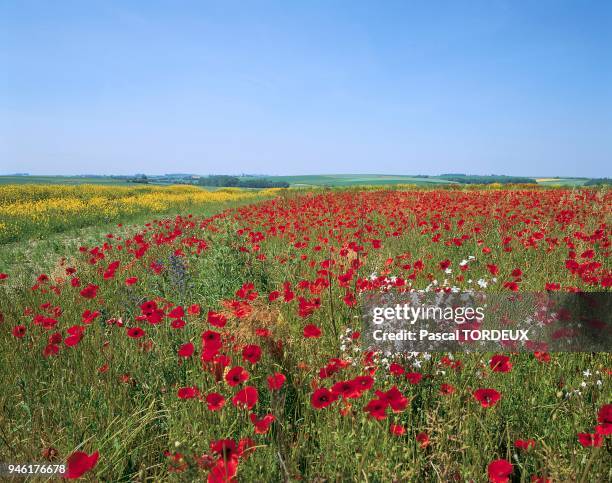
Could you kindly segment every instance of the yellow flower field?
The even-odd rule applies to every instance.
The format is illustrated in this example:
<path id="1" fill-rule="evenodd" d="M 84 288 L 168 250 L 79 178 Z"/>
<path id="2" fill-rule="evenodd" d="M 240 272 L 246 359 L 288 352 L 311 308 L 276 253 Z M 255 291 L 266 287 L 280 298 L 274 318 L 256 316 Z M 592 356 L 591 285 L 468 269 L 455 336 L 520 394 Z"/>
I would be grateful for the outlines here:
<path id="1" fill-rule="evenodd" d="M 11 241 L 38 234 L 61 231 L 69 228 L 113 221 L 145 213 L 165 213 L 193 208 L 199 205 L 211 203 L 220 203 L 264 197 L 273 194 L 276 190 L 251 191 L 236 189 L 222 189 L 214 191 L 207 191 L 195 186 L 176 185 L 167 187 L 153 186 L 132 186 L 128 187 L 88 185 L 67 186 L 49 185 L 16 185 L 0 186 L 0 243 Z"/>

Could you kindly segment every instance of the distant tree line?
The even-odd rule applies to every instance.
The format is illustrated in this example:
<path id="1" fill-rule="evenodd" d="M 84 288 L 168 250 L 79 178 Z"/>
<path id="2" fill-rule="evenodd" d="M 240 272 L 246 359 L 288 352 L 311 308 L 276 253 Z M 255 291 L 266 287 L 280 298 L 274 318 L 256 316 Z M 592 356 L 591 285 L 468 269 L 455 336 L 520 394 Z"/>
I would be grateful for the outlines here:
<path id="1" fill-rule="evenodd" d="M 257 188 L 285 188 L 289 187 L 289 183 L 282 181 L 274 181 L 264 178 L 253 178 L 241 179 L 235 176 L 223 175 L 212 175 L 207 177 L 203 177 L 198 180 L 198 184 L 202 186 L 221 187 Z"/>
<path id="2" fill-rule="evenodd" d="M 538 184 L 534 178 L 499 175 L 486 175 L 482 176 L 478 175 L 452 174 L 445 174 L 437 177 L 444 180 L 453 181 L 464 184 L 491 184 L 495 183 L 504 184 Z"/>

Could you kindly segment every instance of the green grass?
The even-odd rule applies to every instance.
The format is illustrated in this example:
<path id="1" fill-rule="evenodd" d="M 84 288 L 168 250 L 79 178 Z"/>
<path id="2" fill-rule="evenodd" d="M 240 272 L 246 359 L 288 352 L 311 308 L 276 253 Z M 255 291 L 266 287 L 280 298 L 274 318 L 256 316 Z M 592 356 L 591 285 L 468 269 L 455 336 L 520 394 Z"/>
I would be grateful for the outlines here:
<path id="1" fill-rule="evenodd" d="M 133 183 L 128 183 L 124 180 L 111 178 L 110 176 L 92 177 L 60 176 L 0 176 L 0 184 L 51 184 L 70 185 L 91 184 L 110 185 L 133 186 Z"/>
<path id="2" fill-rule="evenodd" d="M 274 181 L 283 181 L 287 182 L 292 186 L 347 186 L 370 185 L 388 185 L 401 184 L 426 185 L 454 184 L 456 183 L 434 178 L 424 178 L 411 176 L 395 175 L 363 174 L 333 174 L 331 175 L 314 175 L 292 176 L 265 176 L 265 178 Z"/>

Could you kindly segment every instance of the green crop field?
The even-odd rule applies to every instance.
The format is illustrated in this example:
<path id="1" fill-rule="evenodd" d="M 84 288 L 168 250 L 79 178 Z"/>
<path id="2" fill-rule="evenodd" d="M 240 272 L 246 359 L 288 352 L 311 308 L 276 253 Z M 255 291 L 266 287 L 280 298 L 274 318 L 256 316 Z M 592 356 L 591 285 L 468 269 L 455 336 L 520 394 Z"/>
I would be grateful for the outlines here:
<path id="1" fill-rule="evenodd" d="M 412 176 L 396 175 L 360 174 L 332 174 L 328 175 L 281 176 L 261 176 L 272 181 L 283 181 L 287 182 L 292 186 L 331 186 L 384 185 L 402 184 L 425 185 L 456 184 L 456 183 L 436 178 L 429 178 Z"/>
<path id="2" fill-rule="evenodd" d="M 0 176 L 0 184 L 51 184 L 70 185 L 89 184 L 112 185 L 127 185 L 126 180 L 113 178 L 109 176 L 95 176 L 91 177 L 71 176 Z"/>

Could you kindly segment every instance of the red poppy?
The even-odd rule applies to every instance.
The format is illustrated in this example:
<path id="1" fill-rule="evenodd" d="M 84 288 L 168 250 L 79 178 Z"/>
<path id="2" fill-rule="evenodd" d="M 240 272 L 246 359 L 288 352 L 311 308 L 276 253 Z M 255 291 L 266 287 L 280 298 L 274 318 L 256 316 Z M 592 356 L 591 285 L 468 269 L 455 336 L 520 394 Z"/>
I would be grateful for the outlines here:
<path id="1" fill-rule="evenodd" d="M 428 434 L 424 432 L 421 432 L 416 435 L 416 440 L 421 448 L 425 448 L 426 447 L 430 444 L 430 440 Z"/>
<path id="2" fill-rule="evenodd" d="M 243 360 L 255 364 L 260 360 L 262 352 L 261 348 L 257 345 L 248 345 L 243 348 L 242 353 Z"/>
<path id="3" fill-rule="evenodd" d="M 403 374 L 404 374 L 405 370 L 401 365 L 396 363 L 392 363 L 389 368 L 390 373 L 395 376 L 399 376 Z"/>
<path id="4" fill-rule="evenodd" d="M 421 373 L 416 372 L 412 372 L 408 373 L 408 371 L 405 375 L 406 378 L 410 384 L 418 384 L 421 380 L 423 376 Z"/>
<path id="5" fill-rule="evenodd" d="M 180 347 L 178 351 L 178 356 L 187 358 L 193 355 L 194 351 L 194 344 L 190 342 L 189 342 L 180 346 Z"/>
<path id="6" fill-rule="evenodd" d="M 369 413 L 369 416 L 375 419 L 380 420 L 385 419 L 387 415 L 386 413 L 389 403 L 380 399 L 376 398 L 369 401 L 368 404 L 364 407 L 364 411 Z"/>
<path id="7" fill-rule="evenodd" d="M 189 306 L 187 311 L 189 315 L 196 315 L 200 314 L 201 309 L 199 304 L 193 304 Z"/>
<path id="8" fill-rule="evenodd" d="M 208 323 L 216 327 L 222 328 L 226 325 L 227 321 L 227 318 L 223 314 L 212 311 L 209 311 L 207 315 L 207 319 Z"/>
<path id="9" fill-rule="evenodd" d="M 446 383 L 443 383 L 440 387 L 440 393 L 443 395 L 450 395 L 454 393 L 455 392 L 455 388 L 451 385 Z"/>
<path id="10" fill-rule="evenodd" d="M 177 394 L 178 398 L 186 400 L 187 399 L 191 399 L 195 398 L 199 396 L 199 391 L 197 387 L 196 386 L 192 386 L 190 387 L 182 387 L 178 389 Z"/>
<path id="11" fill-rule="evenodd" d="M 513 471 L 513 467 L 511 463 L 504 459 L 499 459 L 491 462 L 488 466 L 488 475 L 490 483 L 507 483 L 509 480 L 509 478 Z"/>
<path id="12" fill-rule="evenodd" d="M 311 397 L 311 403 L 314 408 L 319 409 L 325 408 L 331 404 L 336 401 L 338 396 L 328 389 L 326 388 L 319 388 L 315 390 Z"/>
<path id="13" fill-rule="evenodd" d="M 80 477 L 85 473 L 92 470 L 97 464 L 99 456 L 98 450 L 90 455 L 81 451 L 75 451 L 66 459 L 66 471 L 63 476 L 67 479 L 76 479 Z"/>
<path id="14" fill-rule="evenodd" d="M 341 381 L 333 385 L 331 389 L 333 393 L 344 398 L 344 399 L 357 398 L 361 396 L 363 392 L 356 380 L 350 380 L 348 381 Z"/>
<path id="15" fill-rule="evenodd" d="M 126 277 L 125 284 L 127 286 L 131 286 L 137 283 L 138 282 L 138 278 L 136 277 L 128 277 L 127 279 Z"/>
<path id="16" fill-rule="evenodd" d="M 236 366 L 229 370 L 225 376 L 225 379 L 228 385 L 232 387 L 236 386 L 248 380 L 249 378 L 249 374 L 244 368 L 240 366 Z"/>
<path id="17" fill-rule="evenodd" d="M 236 394 L 232 400 L 233 405 L 237 407 L 245 407 L 250 410 L 254 407 L 258 400 L 258 392 L 256 388 L 252 386 L 247 386 Z"/>
<path id="18" fill-rule="evenodd" d="M 473 395 L 476 400 L 480 403 L 482 407 L 486 408 L 494 406 L 498 402 L 501 397 L 500 393 L 494 389 L 488 388 L 482 388 L 475 391 Z"/>
<path id="19" fill-rule="evenodd" d="M 603 438 L 601 434 L 593 433 L 594 434 L 586 433 L 578 433 L 578 440 L 583 447 L 600 447 L 603 442 Z"/>
<path id="20" fill-rule="evenodd" d="M 97 296 L 97 292 L 99 288 L 98 286 L 90 283 L 84 288 L 80 291 L 80 295 L 85 298 L 89 299 L 93 299 Z"/>
<path id="21" fill-rule="evenodd" d="M 184 310 L 182 306 L 177 306 L 168 313 L 167 317 L 170 318 L 178 319 L 183 318 L 185 314 Z"/>
<path id="22" fill-rule="evenodd" d="M 285 382 L 286 381 L 286 377 L 284 374 L 280 373 L 276 373 L 268 377 L 267 380 L 268 386 L 270 390 L 280 390 Z"/>
<path id="23" fill-rule="evenodd" d="M 528 450 L 535 447 L 535 443 L 536 444 L 534 439 L 528 439 L 526 440 L 518 439 L 514 441 L 514 446 L 518 449 L 524 450 Z"/>
<path id="24" fill-rule="evenodd" d="M 214 411 L 220 410 L 224 406 L 225 402 L 225 398 L 219 393 L 214 392 L 207 394 L 206 399 L 207 405 L 209 410 Z"/>
<path id="25" fill-rule="evenodd" d="M 139 338 L 143 337 L 145 335 L 145 331 L 142 328 L 138 327 L 130 327 L 132 328 L 127 328 L 127 333 L 128 337 L 136 339 Z"/>
<path id="26" fill-rule="evenodd" d="M 250 413 L 250 419 L 255 427 L 255 434 L 263 434 L 267 433 L 272 422 L 276 419 L 274 415 L 268 414 L 261 418 L 258 418 L 254 413 Z"/>
<path id="27" fill-rule="evenodd" d="M 398 389 L 395 385 L 392 388 L 385 392 L 380 391 L 376 391 L 376 395 L 380 398 L 380 400 L 388 404 L 394 412 L 400 412 L 404 410 L 407 406 L 410 400 L 404 396 Z"/>
<path id="28" fill-rule="evenodd" d="M 310 324 L 305 327 L 304 326 L 303 334 L 305 338 L 317 338 L 321 336 L 321 329 L 315 325 L 311 324 Z"/>
<path id="29" fill-rule="evenodd" d="M 390 427 L 390 432 L 392 435 L 399 436 L 403 435 L 407 432 L 404 426 L 397 424 L 391 424 Z"/>
<path id="30" fill-rule="evenodd" d="M 12 331 L 12 335 L 17 338 L 22 338 L 25 336 L 27 328 L 23 325 L 18 325 L 13 327 Z"/>
<path id="31" fill-rule="evenodd" d="M 500 372 L 505 373 L 510 372 L 512 368 L 512 364 L 509 357 L 504 355 L 494 355 L 491 359 L 489 364 L 491 369 L 495 372 Z"/>

